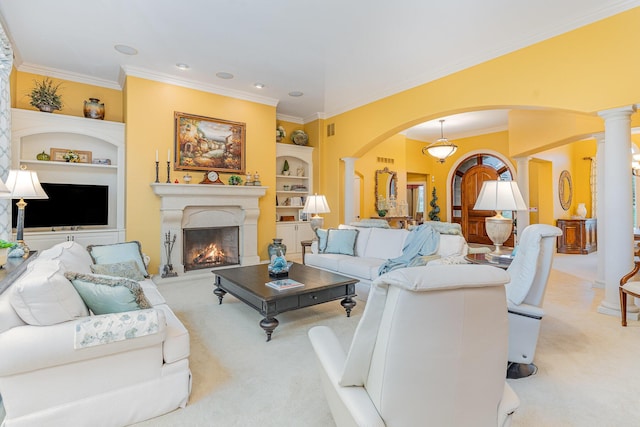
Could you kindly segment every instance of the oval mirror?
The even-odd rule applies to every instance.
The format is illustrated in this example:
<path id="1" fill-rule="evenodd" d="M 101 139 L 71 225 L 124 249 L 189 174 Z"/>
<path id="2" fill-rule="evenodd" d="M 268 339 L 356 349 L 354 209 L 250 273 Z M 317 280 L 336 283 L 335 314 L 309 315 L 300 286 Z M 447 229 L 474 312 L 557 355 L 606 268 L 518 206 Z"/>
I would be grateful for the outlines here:
<path id="1" fill-rule="evenodd" d="M 560 204 L 563 210 L 568 211 L 571 205 L 572 197 L 572 183 L 570 174 L 568 170 L 563 170 L 560 175 L 559 182 L 559 198 Z"/>
<path id="2" fill-rule="evenodd" d="M 374 202 L 376 211 L 377 211 L 383 208 L 379 203 L 388 201 L 393 194 L 394 198 L 397 194 L 397 175 L 395 171 L 391 171 L 385 167 L 384 169 L 376 171 L 375 180 L 375 197 Z"/>

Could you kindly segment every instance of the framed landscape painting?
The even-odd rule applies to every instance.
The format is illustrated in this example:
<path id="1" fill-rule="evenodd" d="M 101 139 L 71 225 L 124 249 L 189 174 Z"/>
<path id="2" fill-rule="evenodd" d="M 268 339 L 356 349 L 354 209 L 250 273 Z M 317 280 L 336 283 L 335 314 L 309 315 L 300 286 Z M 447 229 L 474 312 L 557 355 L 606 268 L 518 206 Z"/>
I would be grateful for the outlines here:
<path id="1" fill-rule="evenodd" d="M 228 173 L 245 174 L 245 139 L 246 127 L 245 123 L 224 120 L 188 114 L 175 111 L 175 159 L 174 170 L 213 171 Z"/>

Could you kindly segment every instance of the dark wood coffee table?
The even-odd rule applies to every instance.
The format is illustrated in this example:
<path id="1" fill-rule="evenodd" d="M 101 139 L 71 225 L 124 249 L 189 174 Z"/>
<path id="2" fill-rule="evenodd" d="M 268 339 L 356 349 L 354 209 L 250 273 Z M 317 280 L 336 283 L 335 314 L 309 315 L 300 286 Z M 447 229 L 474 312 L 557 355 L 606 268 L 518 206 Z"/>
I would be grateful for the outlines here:
<path id="1" fill-rule="evenodd" d="M 280 322 L 273 316 L 281 313 L 340 299 L 342 298 L 341 305 L 345 308 L 348 318 L 356 302 L 351 298 L 356 296 L 355 285 L 359 280 L 300 264 L 295 263 L 290 267 L 288 278 L 302 283 L 306 286 L 281 291 L 268 287 L 265 283 L 276 280 L 269 276 L 266 264 L 214 270 L 216 288 L 213 292 L 218 298 L 221 305 L 225 294 L 229 293 L 261 313 L 264 317 L 259 323 L 267 335 L 267 341 L 271 341 L 271 335 Z"/>

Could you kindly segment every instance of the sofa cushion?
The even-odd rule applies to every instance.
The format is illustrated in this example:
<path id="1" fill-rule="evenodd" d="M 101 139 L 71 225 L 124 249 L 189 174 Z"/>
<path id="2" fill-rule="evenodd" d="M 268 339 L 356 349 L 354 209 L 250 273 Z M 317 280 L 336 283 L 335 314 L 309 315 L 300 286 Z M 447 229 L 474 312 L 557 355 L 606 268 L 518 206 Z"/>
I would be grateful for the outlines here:
<path id="1" fill-rule="evenodd" d="M 318 239 L 318 253 L 323 253 L 326 247 L 327 242 L 328 230 L 319 228 L 317 229 L 316 229 L 315 233 Z"/>
<path id="2" fill-rule="evenodd" d="M 305 264 L 310 266 L 333 271 L 338 272 L 339 260 L 350 256 L 338 254 L 315 254 L 311 253 L 305 255 Z"/>
<path id="3" fill-rule="evenodd" d="M 356 241 L 358 236 L 359 230 L 355 229 L 329 229 L 327 236 L 327 244 L 324 253 L 337 254 L 342 254 L 355 256 L 356 246 Z"/>
<path id="4" fill-rule="evenodd" d="M 144 272 L 145 278 L 149 275 L 144 262 L 144 257 L 141 250 L 141 244 L 137 241 L 131 241 L 129 242 L 125 242 L 106 245 L 91 245 L 87 246 L 87 250 L 95 264 L 109 264 L 132 260 L 136 261 L 140 270 Z"/>
<path id="5" fill-rule="evenodd" d="M 378 258 L 356 257 L 358 258 L 349 257 L 349 258 L 338 260 L 338 273 L 367 280 L 373 280 L 378 277 L 378 269 L 385 261 L 385 260 Z"/>
<path id="6" fill-rule="evenodd" d="M 12 306 L 21 319 L 28 324 L 38 326 L 53 325 L 89 315 L 87 308 L 74 288 L 64 275 L 64 268 L 61 261 L 57 260 L 46 261 L 42 260 L 38 263 L 32 262 L 26 270 L 14 283 L 8 292 L 12 292 L 10 299 Z"/>
<path id="7" fill-rule="evenodd" d="M 145 274 L 140 269 L 136 261 L 134 260 L 130 260 L 122 262 L 109 264 L 91 264 L 90 267 L 92 273 L 111 276 L 123 277 L 138 281 L 145 279 Z"/>
<path id="8" fill-rule="evenodd" d="M 354 226 L 341 224 L 338 229 L 355 229 L 359 230 L 358 235 L 356 241 L 356 251 L 355 249 L 356 256 L 363 256 L 368 242 L 371 231 L 371 228 L 357 228 Z"/>
<path id="9" fill-rule="evenodd" d="M 437 252 L 442 258 L 457 255 L 464 255 L 464 247 L 466 243 L 465 239 L 461 236 L 457 235 L 440 234 L 440 240 Z"/>
<path id="10" fill-rule="evenodd" d="M 166 338 L 163 344 L 163 355 L 165 363 L 172 363 L 187 358 L 190 354 L 190 342 L 189 333 L 186 328 L 176 316 L 168 305 L 163 304 L 153 308 L 164 311 L 166 319 Z"/>
<path id="11" fill-rule="evenodd" d="M 151 308 L 152 306 L 145 296 L 140 284 L 136 281 L 125 278 L 72 272 L 68 272 L 64 275 L 70 280 L 85 303 L 94 314 L 102 314 L 122 312 L 141 309 Z"/>
<path id="12" fill-rule="evenodd" d="M 83 246 L 73 241 L 67 241 L 55 245 L 41 252 L 38 256 L 30 265 L 32 265 L 41 261 L 56 260 L 60 260 L 65 271 L 74 271 L 86 273 L 91 273 L 90 266 L 92 263 L 91 257 Z"/>
<path id="13" fill-rule="evenodd" d="M 0 334 L 8 330 L 18 326 L 23 326 L 27 324 L 18 316 L 15 310 L 12 306 L 10 300 L 10 296 L 12 293 L 10 289 L 7 289 L 6 291 L 0 294 Z"/>
<path id="14" fill-rule="evenodd" d="M 402 253 L 404 243 L 410 231 L 403 229 L 391 229 L 371 228 L 371 232 L 367 244 L 365 252 L 361 256 L 372 258 L 389 259 L 399 257 Z"/>

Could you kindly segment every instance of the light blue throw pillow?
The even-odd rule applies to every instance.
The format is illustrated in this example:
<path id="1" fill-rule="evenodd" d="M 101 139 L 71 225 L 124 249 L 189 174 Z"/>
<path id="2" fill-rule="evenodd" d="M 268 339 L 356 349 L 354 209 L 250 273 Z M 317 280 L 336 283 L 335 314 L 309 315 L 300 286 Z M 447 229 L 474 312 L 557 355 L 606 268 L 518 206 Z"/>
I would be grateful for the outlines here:
<path id="1" fill-rule="evenodd" d="M 145 277 L 149 277 L 141 250 L 141 244 L 137 241 L 133 241 L 106 245 L 90 245 L 86 247 L 95 265 L 96 264 L 111 264 L 135 260 Z"/>
<path id="2" fill-rule="evenodd" d="M 356 229 L 329 229 L 327 235 L 327 244 L 324 253 L 342 254 L 355 256 L 355 251 L 356 241 L 359 231 Z"/>
<path id="3" fill-rule="evenodd" d="M 96 315 L 114 313 L 151 308 L 152 306 L 145 296 L 140 284 L 136 281 L 120 277 L 113 277 L 98 275 L 73 272 L 66 272 L 65 277 L 71 282 L 82 299 L 87 306 Z"/>
<path id="4" fill-rule="evenodd" d="M 327 229 L 323 229 L 317 228 L 319 229 L 316 229 L 315 233 L 318 238 L 318 252 L 320 253 L 324 253 L 327 243 L 327 237 L 328 231 Z"/>

